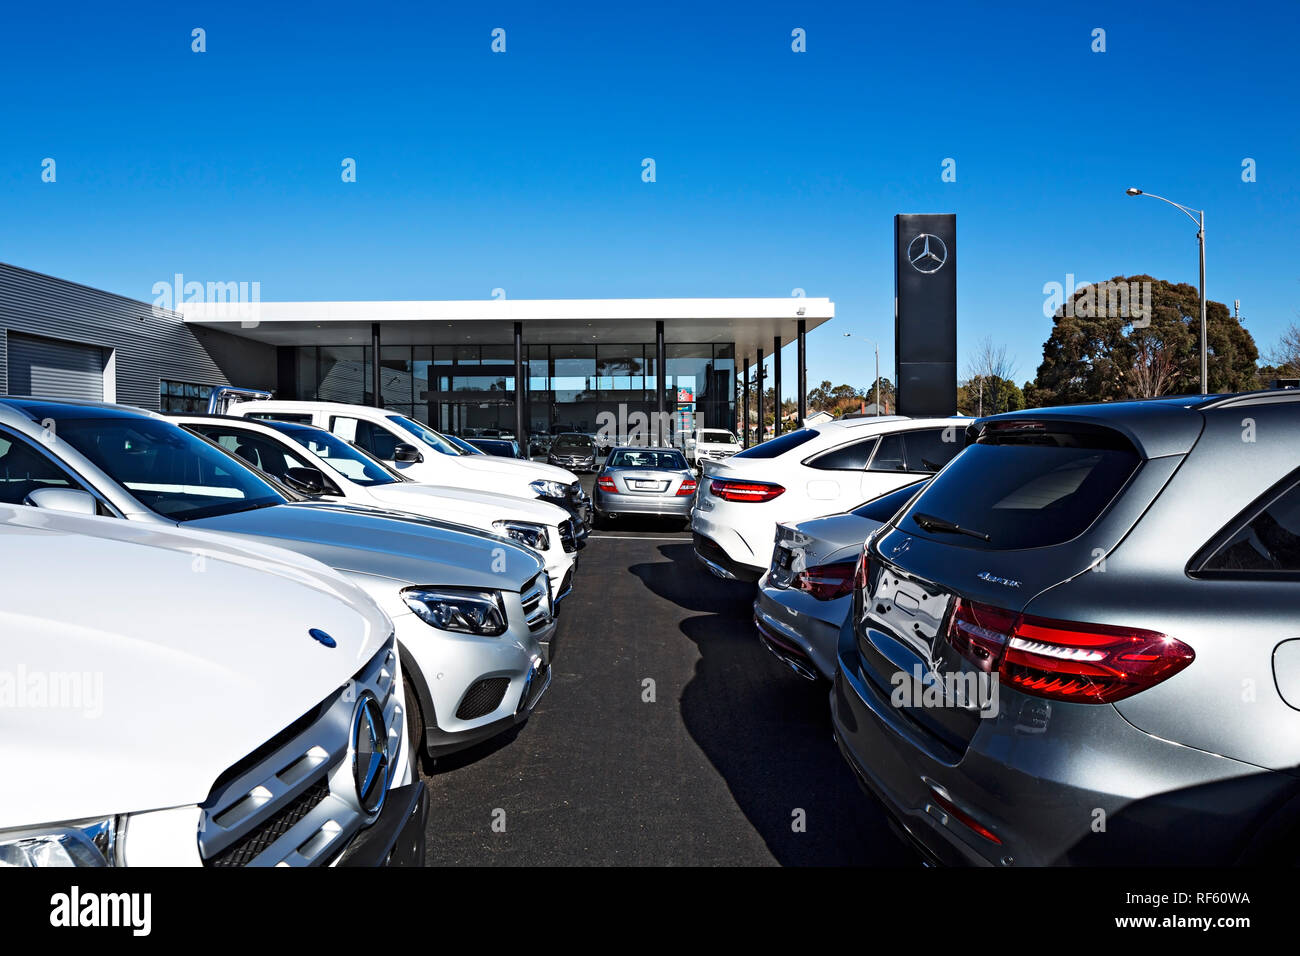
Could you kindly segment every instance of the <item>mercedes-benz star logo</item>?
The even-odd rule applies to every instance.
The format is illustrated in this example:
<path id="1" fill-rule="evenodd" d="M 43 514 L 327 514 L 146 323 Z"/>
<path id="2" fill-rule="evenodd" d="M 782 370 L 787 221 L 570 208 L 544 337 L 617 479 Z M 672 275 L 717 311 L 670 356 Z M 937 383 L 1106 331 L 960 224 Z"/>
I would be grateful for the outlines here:
<path id="1" fill-rule="evenodd" d="M 923 233 L 916 236 L 909 245 L 907 254 L 909 262 L 913 268 L 922 273 L 928 274 L 936 272 L 946 263 L 948 253 L 945 242 L 936 235 Z"/>
<path id="2" fill-rule="evenodd" d="M 352 731 L 352 758 L 353 774 L 359 803 L 367 815 L 377 814 L 382 807 L 387 792 L 390 769 L 387 751 L 387 733 L 382 712 L 375 698 L 367 693 L 358 703 L 354 713 Z"/>

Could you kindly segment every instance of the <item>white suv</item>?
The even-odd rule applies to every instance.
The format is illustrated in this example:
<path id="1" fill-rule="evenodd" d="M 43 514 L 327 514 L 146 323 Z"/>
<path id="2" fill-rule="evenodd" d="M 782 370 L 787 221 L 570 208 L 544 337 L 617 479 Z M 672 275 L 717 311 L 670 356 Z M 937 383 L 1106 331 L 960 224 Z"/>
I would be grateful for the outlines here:
<path id="1" fill-rule="evenodd" d="M 398 651 L 390 620 L 363 591 L 317 562 L 283 551 L 184 530 L 0 504 L 0 766 L 0 866 L 190 866 L 422 864 L 428 797 L 422 782 L 412 782 Z M 0 482 L 28 480 L 8 473 Z"/>
<path id="2" fill-rule="evenodd" d="M 227 414 L 243 417 L 297 422 L 321 427 L 355 444 L 409 478 L 423 483 L 500 493 L 520 497 L 542 498 L 567 509 L 581 524 L 584 536 L 590 525 L 590 508 L 577 477 L 570 471 L 547 464 L 495 456 L 469 454 L 426 425 L 392 411 L 376 407 L 327 402 L 282 400 L 238 401 L 228 406 Z"/>
<path id="3" fill-rule="evenodd" d="M 692 527 L 696 557 L 718 577 L 757 581 L 769 564 L 777 523 L 795 523 L 811 518 L 840 513 L 939 470 L 961 450 L 967 418 L 912 419 L 896 416 L 843 419 L 787 433 L 720 461 L 705 461 L 692 515 Z"/>
<path id="4" fill-rule="evenodd" d="M 679 432 L 674 437 L 674 445 L 682 450 L 689 464 L 698 468 L 704 460 L 719 460 L 740 453 L 742 448 L 735 434 L 725 429 L 705 428 L 698 428 Z"/>
<path id="5" fill-rule="evenodd" d="M 545 564 L 555 603 L 571 591 L 579 544 L 574 520 L 563 509 L 546 501 L 429 485 L 409 480 L 343 438 L 315 426 L 269 420 L 263 421 L 225 416 L 171 415 L 170 420 L 220 446 L 224 450 L 299 492 L 320 501 L 335 501 L 399 511 L 463 525 L 507 537 L 537 552 Z"/>

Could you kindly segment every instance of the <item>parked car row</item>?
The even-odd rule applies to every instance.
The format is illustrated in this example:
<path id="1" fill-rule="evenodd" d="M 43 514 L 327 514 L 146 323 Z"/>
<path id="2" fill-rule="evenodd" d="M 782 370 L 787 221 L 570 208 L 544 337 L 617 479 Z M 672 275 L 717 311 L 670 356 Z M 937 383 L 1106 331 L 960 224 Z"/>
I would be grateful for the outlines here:
<path id="1" fill-rule="evenodd" d="M 24 672 L 10 687 L 42 686 L 5 716 L 44 732 L 3 734 L 6 765 L 38 767 L 41 788 L 12 774 L 0 803 L 0 865 L 200 864 L 210 866 L 420 863 L 428 798 L 418 774 L 419 763 L 473 746 L 524 723 L 551 682 L 560 604 L 572 588 L 590 510 L 574 476 L 562 469 L 462 455 L 435 430 L 381 410 L 320 403 L 247 401 L 231 405 L 225 414 L 174 417 L 112 404 L 0 398 L 0 541 L 0 612 L 6 663 Z M 76 694 L 75 707 L 51 696 L 50 687 Z M 105 719 L 80 724 L 88 707 Z M 48 734 L 51 707 L 62 732 Z"/>
<path id="2" fill-rule="evenodd" d="M 864 789 L 882 805 L 900 832 L 931 862 L 994 865 L 1294 862 L 1300 854 L 1300 637 L 1294 624 L 1300 569 L 1300 394 L 1275 391 L 1030 410 L 948 423 L 861 419 L 792 432 L 705 469 L 693 515 L 697 556 L 715 575 L 751 577 L 765 536 L 772 547 L 753 606 L 759 638 L 781 661 L 805 678 L 828 681 L 834 737 Z M 854 509 L 840 505 L 851 496 L 873 499 Z M 960 440 L 955 444 L 939 440 L 955 424 Z"/>

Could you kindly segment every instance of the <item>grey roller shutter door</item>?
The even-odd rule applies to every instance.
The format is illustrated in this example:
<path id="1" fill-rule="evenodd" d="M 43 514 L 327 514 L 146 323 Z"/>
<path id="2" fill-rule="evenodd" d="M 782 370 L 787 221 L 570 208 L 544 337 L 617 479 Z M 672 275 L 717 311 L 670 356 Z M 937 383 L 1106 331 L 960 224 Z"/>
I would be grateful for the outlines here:
<path id="1" fill-rule="evenodd" d="M 8 337 L 9 367 L 9 394 L 16 396 L 30 395 L 43 398 L 64 399 L 103 400 L 104 394 L 105 351 L 99 347 L 15 334 L 11 332 Z"/>

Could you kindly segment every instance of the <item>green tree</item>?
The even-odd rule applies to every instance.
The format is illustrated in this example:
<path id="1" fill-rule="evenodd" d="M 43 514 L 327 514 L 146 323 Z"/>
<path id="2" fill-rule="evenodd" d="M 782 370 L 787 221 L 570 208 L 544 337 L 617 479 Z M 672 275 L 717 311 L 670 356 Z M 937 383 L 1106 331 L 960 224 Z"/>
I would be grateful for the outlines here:
<path id="1" fill-rule="evenodd" d="M 1199 302 L 1197 288 L 1187 284 L 1173 284 L 1144 275 L 1112 278 L 1111 283 L 1141 289 L 1141 283 L 1150 283 L 1149 313 L 1144 324 L 1138 302 L 1130 299 L 1127 317 L 1116 313 L 1114 298 L 1103 302 L 1094 286 L 1081 287 L 1056 313 L 1033 389 L 1026 389 L 1026 401 L 1033 407 L 1199 392 Z M 1258 386 L 1256 363 L 1259 354 L 1252 336 L 1222 302 L 1208 301 L 1207 306 L 1209 391 L 1214 392 L 1250 389 Z"/>

